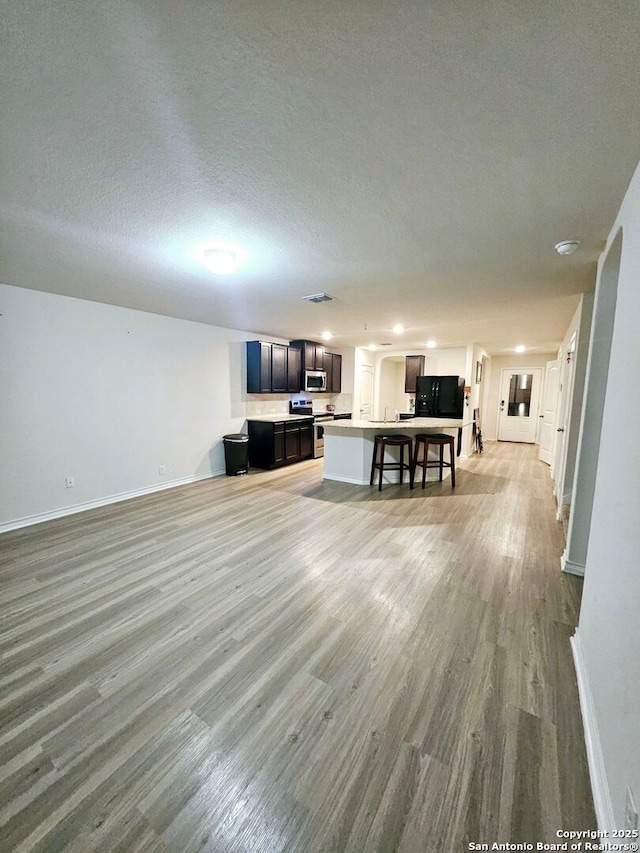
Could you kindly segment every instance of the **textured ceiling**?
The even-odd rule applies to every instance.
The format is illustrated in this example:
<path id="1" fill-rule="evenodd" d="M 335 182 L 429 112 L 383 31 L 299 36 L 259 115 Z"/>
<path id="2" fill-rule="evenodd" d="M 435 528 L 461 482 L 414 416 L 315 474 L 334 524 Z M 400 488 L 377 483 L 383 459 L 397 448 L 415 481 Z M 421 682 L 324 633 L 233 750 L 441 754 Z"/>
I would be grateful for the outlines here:
<path id="1" fill-rule="evenodd" d="M 284 338 L 317 336 L 331 328 L 336 346 L 395 340 L 390 327 L 404 322 L 403 344 L 479 342 L 495 353 L 519 343 L 547 349 L 560 340 L 582 291 L 594 288 L 596 262 L 640 154 L 640 4 L 635 0 L 479 0 L 245 0 L 109 0 L 2 0 L 0 169 L 1 205 L 0 281 Z M 200 250 L 215 241 L 235 247 L 243 262 L 234 276 L 215 277 L 201 264 Z M 559 258 L 553 243 L 573 236 L 583 241 L 575 256 Z M 334 296 L 332 303 L 312 305 L 300 297 L 322 290 Z"/>

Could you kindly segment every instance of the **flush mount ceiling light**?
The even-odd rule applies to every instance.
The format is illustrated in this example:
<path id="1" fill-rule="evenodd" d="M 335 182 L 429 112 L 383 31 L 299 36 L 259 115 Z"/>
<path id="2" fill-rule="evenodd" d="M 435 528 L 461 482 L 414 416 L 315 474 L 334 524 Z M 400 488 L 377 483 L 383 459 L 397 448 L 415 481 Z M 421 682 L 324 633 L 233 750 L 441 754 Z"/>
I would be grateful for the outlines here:
<path id="1" fill-rule="evenodd" d="M 404 326 L 399 323 L 395 325 L 394 326 L 392 330 L 394 334 L 399 335 L 403 333 L 404 331 Z"/>
<path id="2" fill-rule="evenodd" d="M 435 348 L 437 345 L 435 341 L 433 340 L 429 340 L 426 344 L 427 348 Z"/>
<path id="3" fill-rule="evenodd" d="M 377 348 L 375 344 L 370 344 L 368 347 L 369 350 L 371 351 L 375 351 Z"/>
<path id="4" fill-rule="evenodd" d="M 322 339 L 326 341 L 329 341 L 332 337 L 332 333 L 329 331 L 324 331 L 322 334 Z"/>
<path id="5" fill-rule="evenodd" d="M 225 275 L 233 273 L 236 270 L 238 261 L 237 256 L 232 252 L 227 250 L 215 248 L 211 248 L 204 251 L 205 265 L 214 273 L 220 275 Z"/>
<path id="6" fill-rule="evenodd" d="M 517 353 L 521 353 L 525 352 L 525 346 L 523 345 L 519 345 L 515 347 L 515 352 Z"/>
<path id="7" fill-rule="evenodd" d="M 580 241 L 576 240 L 567 240 L 557 243 L 555 246 L 556 251 L 561 255 L 570 255 L 575 252 L 579 245 L 580 245 Z"/>

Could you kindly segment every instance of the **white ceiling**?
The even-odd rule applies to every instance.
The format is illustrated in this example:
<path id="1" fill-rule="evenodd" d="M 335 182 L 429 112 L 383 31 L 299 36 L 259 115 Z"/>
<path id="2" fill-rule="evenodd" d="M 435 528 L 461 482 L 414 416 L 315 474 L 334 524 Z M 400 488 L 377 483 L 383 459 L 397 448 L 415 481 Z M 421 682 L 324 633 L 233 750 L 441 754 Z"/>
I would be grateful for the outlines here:
<path id="1" fill-rule="evenodd" d="M 559 343 L 582 291 L 594 288 L 596 262 L 640 155 L 640 3 L 633 0 L 203 0 L 2 0 L 0 172 L 2 229 L 0 281 L 285 338 L 316 338 L 329 327 L 336 346 L 401 341 L 389 331 L 395 322 L 405 323 L 402 345 L 415 346 L 430 338 L 449 345 L 474 340 L 496 353 L 520 343 L 546 350 Z M 234 276 L 216 277 L 202 265 L 198 252 L 215 240 L 237 248 L 243 264 Z M 574 236 L 582 240 L 578 252 L 567 259 L 555 255 L 553 243 Z M 323 290 L 335 299 L 315 306 L 300 297 Z"/>

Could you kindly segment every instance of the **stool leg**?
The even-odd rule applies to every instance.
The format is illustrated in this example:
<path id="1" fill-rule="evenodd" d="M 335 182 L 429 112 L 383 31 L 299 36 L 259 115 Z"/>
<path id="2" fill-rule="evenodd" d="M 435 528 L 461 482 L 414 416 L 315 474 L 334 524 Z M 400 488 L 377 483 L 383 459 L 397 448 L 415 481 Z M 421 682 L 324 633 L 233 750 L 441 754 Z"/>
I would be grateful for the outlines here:
<path id="1" fill-rule="evenodd" d="M 456 487 L 455 486 L 455 461 L 454 442 L 451 442 L 449 446 L 450 451 L 451 473 L 452 488 Z"/>
<path id="2" fill-rule="evenodd" d="M 385 448 L 385 443 L 383 439 L 380 443 L 381 447 L 381 456 L 379 470 L 379 481 L 378 490 L 381 491 L 382 489 L 383 472 L 384 468 Z"/>
<path id="3" fill-rule="evenodd" d="M 370 485 L 373 485 L 376 463 L 377 454 L 378 450 L 378 440 L 374 437 L 374 444 L 372 460 L 371 472 L 370 481 Z"/>
<path id="4" fill-rule="evenodd" d="M 426 476 L 427 464 L 429 448 L 429 442 L 423 441 L 422 443 L 423 447 L 422 470 L 422 489 L 424 489 L 426 484 Z"/>
<path id="5" fill-rule="evenodd" d="M 443 479 L 443 474 L 444 452 L 444 445 L 440 443 L 439 450 L 439 481 L 441 482 Z"/>
<path id="6" fill-rule="evenodd" d="M 400 448 L 399 471 L 399 483 L 401 486 L 403 482 L 404 464 L 404 445 L 401 445 Z"/>
<path id="7" fill-rule="evenodd" d="M 412 450 L 409 455 L 410 459 L 410 489 L 414 489 L 415 473 L 417 461 L 417 452 L 418 442 L 416 441 L 414 446 Z"/>

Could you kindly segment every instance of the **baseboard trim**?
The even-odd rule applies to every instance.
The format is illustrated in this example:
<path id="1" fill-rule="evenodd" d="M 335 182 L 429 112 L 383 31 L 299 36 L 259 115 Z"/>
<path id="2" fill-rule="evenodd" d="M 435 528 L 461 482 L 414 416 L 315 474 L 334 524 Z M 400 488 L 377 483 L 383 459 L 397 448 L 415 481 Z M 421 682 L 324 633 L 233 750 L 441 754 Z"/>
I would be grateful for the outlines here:
<path id="1" fill-rule="evenodd" d="M 579 628 L 570 640 L 576 672 L 590 778 L 598 828 L 609 833 L 616 829 L 613 807 L 607 778 L 594 705 L 580 639 Z"/>
<path id="2" fill-rule="evenodd" d="M 365 485 L 369 486 L 369 480 L 363 480 L 356 478 L 351 478 L 342 476 L 332 475 L 334 474 L 328 475 L 326 473 L 322 475 L 324 480 L 328 480 L 362 486 Z"/>
<path id="3" fill-rule="evenodd" d="M 215 472 L 176 479 L 169 482 L 159 484 L 86 502 L 35 515 L 24 517 L 0 524 L 0 534 L 25 527 L 57 519 L 131 499 L 193 483 L 224 474 L 224 469 Z"/>
<path id="4" fill-rule="evenodd" d="M 561 569 L 563 572 L 582 577 L 585 575 L 585 566 L 574 562 L 568 559 L 565 550 L 560 559 L 561 565 Z"/>

